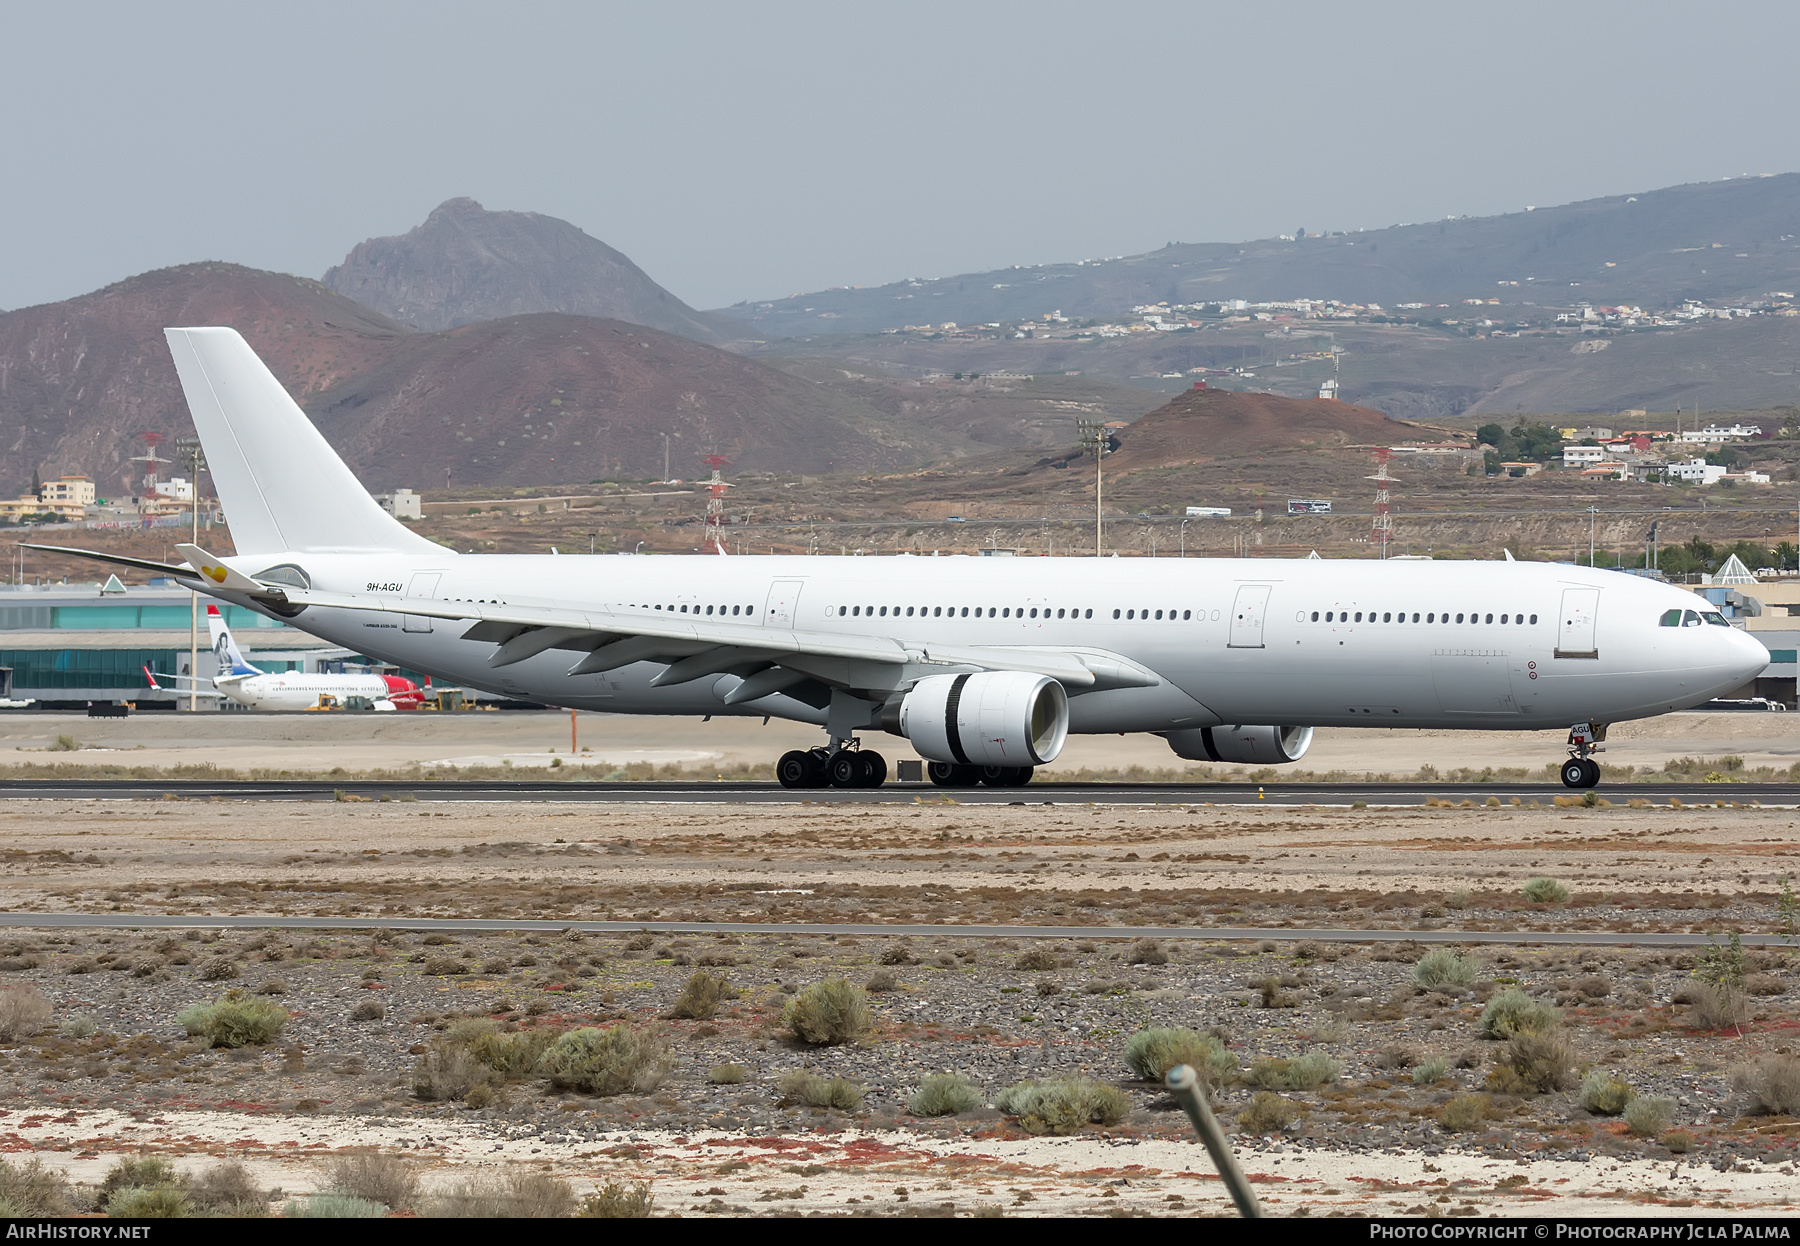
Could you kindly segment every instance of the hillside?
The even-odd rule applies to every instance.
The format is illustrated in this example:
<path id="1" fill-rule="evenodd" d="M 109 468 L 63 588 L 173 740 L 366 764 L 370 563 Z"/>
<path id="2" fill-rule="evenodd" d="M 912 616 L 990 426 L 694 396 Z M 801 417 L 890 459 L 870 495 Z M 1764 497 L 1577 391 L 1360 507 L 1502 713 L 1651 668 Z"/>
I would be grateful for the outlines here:
<path id="1" fill-rule="evenodd" d="M 125 492 L 137 432 L 150 429 L 172 438 L 192 430 L 161 330 L 170 325 L 223 324 L 238 328 L 371 488 L 442 486 L 446 466 L 460 484 L 516 485 L 662 473 L 662 432 L 671 434 L 673 472 L 687 478 L 699 471 L 698 456 L 714 449 L 748 465 L 783 465 L 806 471 L 859 470 L 917 463 L 942 452 L 929 437 L 888 432 L 883 414 L 862 403 L 762 364 L 653 329 L 585 317 L 536 314 L 431 334 L 414 332 L 307 279 L 216 263 L 197 263 L 145 274 L 81 297 L 0 315 L 0 496 L 25 491 L 34 471 L 92 475 L 104 497 Z"/>
<path id="2" fill-rule="evenodd" d="M 327 271 L 322 280 L 327 287 L 400 322 L 425 330 L 445 329 L 480 321 L 541 312 L 557 312 L 621 320 L 714 345 L 752 334 L 748 326 L 729 317 L 700 314 L 658 285 L 625 255 L 565 221 L 537 213 L 486 210 L 472 198 L 456 198 L 439 205 L 422 224 L 399 236 L 367 239 L 351 250 L 342 264 Z"/>
<path id="3" fill-rule="evenodd" d="M 1632 301 L 1648 308 L 1678 304 L 1682 298 L 1744 300 L 1800 283 L 1800 173 L 1679 186 L 1491 217 L 1437 221 L 1348 234 L 1210 244 L 1178 244 L 1127 258 L 1006 269 L 742 303 L 725 310 L 770 335 L 864 334 L 914 323 L 980 323 L 1034 319 L 1058 309 L 1071 318 L 1118 316 L 1137 304 L 1231 299 L 1264 300 L 1310 297 L 1389 305 L 1404 302 L 1457 303 L 1468 297 L 1496 298 L 1513 307 Z"/>
<path id="4" fill-rule="evenodd" d="M 1121 433 L 1122 448 L 1106 460 L 1114 472 L 1190 464 L 1245 455 L 1334 449 L 1345 446 L 1371 446 L 1436 437 L 1438 431 L 1395 421 L 1379 412 L 1342 402 L 1192 388 L 1133 423 Z"/>

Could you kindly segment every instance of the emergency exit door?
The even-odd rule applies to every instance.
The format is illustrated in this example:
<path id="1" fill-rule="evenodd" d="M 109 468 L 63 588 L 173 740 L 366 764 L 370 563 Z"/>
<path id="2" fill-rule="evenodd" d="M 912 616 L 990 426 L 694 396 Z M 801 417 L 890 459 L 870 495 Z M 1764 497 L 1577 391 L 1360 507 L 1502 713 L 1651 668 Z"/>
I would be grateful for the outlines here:
<path id="1" fill-rule="evenodd" d="M 1598 659 L 1596 631 L 1599 589 L 1589 588 L 1570 588 L 1563 591 L 1560 615 L 1558 621 L 1558 638 L 1554 656 L 1558 658 Z"/>
<path id="2" fill-rule="evenodd" d="M 793 628 L 798 599 L 804 581 L 797 580 L 778 580 L 773 583 L 766 602 L 764 621 L 765 626 Z"/>
<path id="3" fill-rule="evenodd" d="M 1264 627 L 1271 587 L 1266 585 L 1246 585 L 1239 588 L 1234 603 L 1227 647 L 1240 648 L 1264 648 Z"/>
<path id="4" fill-rule="evenodd" d="M 442 573 L 417 573 L 411 578 L 407 592 L 407 597 L 431 599 L 435 596 Z M 433 629 L 433 620 L 428 616 L 407 614 L 403 616 L 403 631 L 415 633 L 430 633 Z"/>

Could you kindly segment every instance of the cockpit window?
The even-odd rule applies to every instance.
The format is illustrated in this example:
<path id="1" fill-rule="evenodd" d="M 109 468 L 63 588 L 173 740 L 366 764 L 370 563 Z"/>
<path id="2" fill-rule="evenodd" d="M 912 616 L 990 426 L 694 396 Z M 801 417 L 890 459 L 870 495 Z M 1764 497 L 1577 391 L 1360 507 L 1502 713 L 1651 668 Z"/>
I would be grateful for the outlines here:
<path id="1" fill-rule="evenodd" d="M 1683 622 L 1683 626 L 1688 627 L 1694 627 L 1702 625 L 1702 620 L 1700 614 L 1693 610 L 1688 610 L 1684 612 Z"/>
<path id="2" fill-rule="evenodd" d="M 1680 627 L 1682 620 L 1682 611 L 1678 609 L 1669 609 L 1662 614 L 1658 624 L 1663 627 Z"/>
<path id="3" fill-rule="evenodd" d="M 1707 624 L 1718 626 L 1729 627 L 1730 625 L 1727 619 L 1719 612 L 1706 612 L 1703 616 Z"/>

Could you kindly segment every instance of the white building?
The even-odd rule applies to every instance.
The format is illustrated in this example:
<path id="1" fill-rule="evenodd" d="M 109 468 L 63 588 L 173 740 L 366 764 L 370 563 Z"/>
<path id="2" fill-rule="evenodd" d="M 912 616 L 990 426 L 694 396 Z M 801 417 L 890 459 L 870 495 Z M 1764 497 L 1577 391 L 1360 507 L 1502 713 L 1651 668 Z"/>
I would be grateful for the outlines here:
<path id="1" fill-rule="evenodd" d="M 1714 443 L 1729 440 L 1741 440 L 1761 436 L 1763 429 L 1757 425 L 1734 424 L 1730 426 L 1722 426 L 1710 425 L 1702 429 L 1684 431 L 1679 438 L 1684 443 Z"/>
<path id="2" fill-rule="evenodd" d="M 1327 378 L 1319 385 L 1318 398 L 1322 400 L 1335 400 L 1338 396 L 1338 381 L 1334 378 Z"/>
<path id="3" fill-rule="evenodd" d="M 409 488 L 399 488 L 391 495 L 378 495 L 377 499 L 381 506 L 396 518 L 418 520 L 422 518 L 421 497 Z"/>
<path id="4" fill-rule="evenodd" d="M 1564 467 L 1589 467 L 1597 465 L 1606 460 L 1608 451 L 1602 446 L 1565 446 L 1562 451 L 1563 463 Z"/>
<path id="5" fill-rule="evenodd" d="M 193 502 L 195 494 L 193 481 L 175 475 L 168 480 L 155 482 L 154 493 L 157 498 L 177 502 Z"/>
<path id="6" fill-rule="evenodd" d="M 1704 458 L 1696 458 L 1688 461 L 1670 463 L 1664 468 L 1665 476 L 1672 479 L 1681 480 L 1706 486 L 1715 483 L 1728 473 L 1724 466 L 1707 463 Z"/>

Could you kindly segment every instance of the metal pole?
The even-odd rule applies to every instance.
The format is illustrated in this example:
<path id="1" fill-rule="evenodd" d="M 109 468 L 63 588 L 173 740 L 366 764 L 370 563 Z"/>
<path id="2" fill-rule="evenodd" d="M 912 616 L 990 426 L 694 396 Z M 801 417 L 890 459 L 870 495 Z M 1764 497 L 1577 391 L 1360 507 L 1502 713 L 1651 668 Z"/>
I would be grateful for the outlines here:
<path id="1" fill-rule="evenodd" d="M 190 626 L 190 712 L 197 712 L 197 647 L 198 593 L 190 590 L 191 619 Z M 200 452 L 199 447 L 195 447 L 192 454 L 193 524 L 193 544 L 197 546 L 199 526 L 198 504 L 200 499 L 200 492 L 198 483 Z"/>
<path id="2" fill-rule="evenodd" d="M 1180 540 L 1180 557 L 1185 558 L 1185 529 L 1188 519 L 1183 519 L 1180 526 L 1179 538 Z"/>
<path id="3" fill-rule="evenodd" d="M 571 755 L 572 759 L 578 755 L 577 714 L 576 709 L 570 709 L 571 738 Z"/>
<path id="4" fill-rule="evenodd" d="M 1224 1134 L 1200 1090 L 1196 1071 L 1184 1063 L 1173 1068 L 1166 1075 L 1165 1084 L 1194 1125 L 1241 1216 L 1260 1219 L 1264 1213 Z"/>
<path id="5" fill-rule="evenodd" d="M 1590 568 L 1594 568 L 1595 560 L 1595 521 L 1597 514 L 1597 508 L 1591 506 L 1588 508 L 1590 515 Z"/>
<path id="6" fill-rule="evenodd" d="M 1104 425 L 1100 425 L 1096 430 L 1096 557 L 1103 556 L 1102 527 L 1102 462 L 1105 450 L 1106 436 Z"/>

